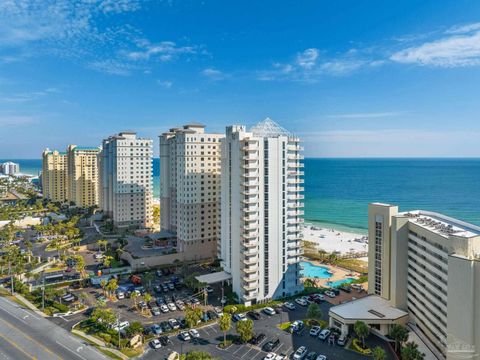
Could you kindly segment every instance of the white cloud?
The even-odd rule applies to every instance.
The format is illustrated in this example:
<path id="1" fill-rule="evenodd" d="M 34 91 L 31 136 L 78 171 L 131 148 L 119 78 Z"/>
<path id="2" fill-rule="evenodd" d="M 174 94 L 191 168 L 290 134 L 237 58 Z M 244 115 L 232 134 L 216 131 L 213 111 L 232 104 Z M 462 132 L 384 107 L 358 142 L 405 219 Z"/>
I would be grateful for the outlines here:
<path id="1" fill-rule="evenodd" d="M 210 79 L 211 80 L 217 81 L 220 80 L 224 80 L 227 76 L 226 74 L 221 71 L 214 68 L 207 68 L 203 70 L 202 69 L 201 74 L 204 76 Z"/>
<path id="2" fill-rule="evenodd" d="M 6 94 L 4 93 L 0 93 L 0 103 L 23 103 L 33 101 L 46 96 L 53 93 L 59 93 L 61 90 L 51 87 L 53 88 L 48 88 L 43 90 L 37 91 L 26 92 L 18 93 L 10 93 Z"/>
<path id="3" fill-rule="evenodd" d="M 389 58 L 395 62 L 410 64 L 427 65 L 441 67 L 452 67 L 473 66 L 480 65 L 480 23 L 471 24 L 453 27 L 446 31 L 440 38 L 428 41 L 421 44 L 409 47 L 396 52 Z"/>
<path id="4" fill-rule="evenodd" d="M 102 60 L 94 61 L 88 64 L 90 68 L 104 73 L 112 75 L 127 76 L 131 74 L 131 71 L 135 69 L 135 67 L 127 63 L 126 63 L 112 59 Z"/>
<path id="5" fill-rule="evenodd" d="M 310 69 L 317 64 L 316 63 L 316 62 L 319 56 L 319 50 L 315 48 L 309 48 L 298 54 L 296 58 L 296 64 L 301 67 L 306 69 Z"/>
<path id="6" fill-rule="evenodd" d="M 185 54 L 194 54 L 197 52 L 197 48 L 192 46 L 177 46 L 176 42 L 169 41 L 165 41 L 155 44 L 150 43 L 147 39 L 141 39 L 136 41 L 138 48 L 138 50 L 126 53 L 126 55 L 129 59 L 136 60 L 148 60 L 154 58 L 164 62 L 170 61 L 180 55 Z"/>
<path id="7" fill-rule="evenodd" d="M 166 80 L 157 80 L 157 84 L 162 87 L 168 89 L 170 89 L 172 87 L 173 83 L 172 81 Z"/>

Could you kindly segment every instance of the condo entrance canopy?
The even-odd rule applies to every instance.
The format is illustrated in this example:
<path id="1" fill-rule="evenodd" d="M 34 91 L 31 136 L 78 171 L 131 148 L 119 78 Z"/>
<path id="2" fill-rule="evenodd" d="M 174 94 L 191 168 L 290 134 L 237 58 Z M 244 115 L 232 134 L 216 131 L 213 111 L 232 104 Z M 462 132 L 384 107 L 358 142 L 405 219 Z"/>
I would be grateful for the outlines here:
<path id="1" fill-rule="evenodd" d="M 199 282 L 204 283 L 209 285 L 212 284 L 218 283 L 232 279 L 232 276 L 224 271 L 219 271 L 221 272 L 217 272 L 203 275 L 196 276 L 196 278 Z"/>

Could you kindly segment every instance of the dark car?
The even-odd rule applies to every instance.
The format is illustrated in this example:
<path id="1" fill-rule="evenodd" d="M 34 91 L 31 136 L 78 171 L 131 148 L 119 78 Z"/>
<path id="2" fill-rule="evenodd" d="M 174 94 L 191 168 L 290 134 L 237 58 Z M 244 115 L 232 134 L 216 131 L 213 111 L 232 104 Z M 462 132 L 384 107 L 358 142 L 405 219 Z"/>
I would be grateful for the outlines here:
<path id="1" fill-rule="evenodd" d="M 316 360 L 317 357 L 317 353 L 313 351 L 307 354 L 309 355 L 306 356 L 306 360 Z"/>
<path id="2" fill-rule="evenodd" d="M 257 345 L 259 344 L 265 339 L 266 335 L 262 333 L 259 334 L 253 337 L 250 341 L 251 344 L 253 345 Z"/>
<path id="3" fill-rule="evenodd" d="M 163 331 L 166 332 L 167 332 L 172 330 L 172 328 L 168 322 L 166 321 L 162 322 L 161 321 L 160 326 L 161 326 Z"/>
<path id="4" fill-rule="evenodd" d="M 247 314 L 249 316 L 254 320 L 259 320 L 261 317 L 260 313 L 256 311 L 255 311 L 251 310 L 253 311 L 248 311 Z"/>
<path id="5" fill-rule="evenodd" d="M 266 352 L 271 352 L 280 344 L 280 340 L 278 339 L 274 340 L 271 340 L 265 343 L 263 347 L 263 350 Z"/>
<path id="6" fill-rule="evenodd" d="M 160 342 L 162 346 L 167 346 L 170 341 L 168 337 L 169 336 L 162 336 L 157 339 L 160 341 Z"/>
<path id="7" fill-rule="evenodd" d="M 277 314 L 279 314 L 283 312 L 284 310 L 282 306 L 280 305 L 276 305 L 278 306 L 274 306 L 273 308 Z"/>
<path id="8" fill-rule="evenodd" d="M 208 310 L 207 313 L 210 319 L 217 319 L 218 317 L 218 316 L 214 311 L 210 310 Z"/>
<path id="9" fill-rule="evenodd" d="M 351 286 L 347 285 L 343 285 L 339 287 L 339 289 L 345 292 L 350 293 L 351 293 L 352 290 Z"/>
<path id="10" fill-rule="evenodd" d="M 336 288 L 333 288 L 329 290 L 332 292 L 337 296 L 340 294 L 340 290 Z"/>

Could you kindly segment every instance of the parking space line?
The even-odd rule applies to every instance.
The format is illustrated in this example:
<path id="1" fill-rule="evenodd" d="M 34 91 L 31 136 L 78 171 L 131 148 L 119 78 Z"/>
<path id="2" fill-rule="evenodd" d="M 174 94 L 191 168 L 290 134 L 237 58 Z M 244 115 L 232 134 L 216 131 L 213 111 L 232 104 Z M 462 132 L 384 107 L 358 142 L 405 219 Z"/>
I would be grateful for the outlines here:
<path id="1" fill-rule="evenodd" d="M 251 360 L 254 360 L 258 355 L 262 354 L 262 351 L 258 351 L 252 358 Z"/>
<path id="2" fill-rule="evenodd" d="M 234 352 L 233 353 L 234 355 L 238 353 L 238 352 L 244 348 L 244 345 L 242 345 Z"/>
<path id="3" fill-rule="evenodd" d="M 242 359 L 249 353 L 251 352 L 249 351 L 256 350 L 252 347 L 250 347 L 248 351 L 244 354 L 241 356 L 241 360 Z"/>

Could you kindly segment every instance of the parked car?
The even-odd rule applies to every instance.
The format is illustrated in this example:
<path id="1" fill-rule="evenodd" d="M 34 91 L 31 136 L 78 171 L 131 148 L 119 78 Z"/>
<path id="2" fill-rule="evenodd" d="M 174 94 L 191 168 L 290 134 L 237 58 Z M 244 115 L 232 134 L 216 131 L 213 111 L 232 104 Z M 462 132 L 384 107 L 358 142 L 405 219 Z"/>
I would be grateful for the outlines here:
<path id="1" fill-rule="evenodd" d="M 331 288 L 330 291 L 333 292 L 337 297 L 340 293 L 340 290 L 336 288 Z"/>
<path id="2" fill-rule="evenodd" d="M 306 357 L 307 353 L 307 348 L 304 346 L 300 346 L 295 352 L 293 355 L 293 359 L 296 360 L 302 360 Z"/>
<path id="3" fill-rule="evenodd" d="M 317 356 L 317 353 L 315 351 L 311 351 L 310 354 L 309 352 L 305 359 L 308 360 L 316 360 Z"/>
<path id="4" fill-rule="evenodd" d="M 330 331 L 329 329 L 326 329 L 322 330 L 318 336 L 319 339 L 321 340 L 325 340 L 329 337 L 331 332 Z"/>
<path id="5" fill-rule="evenodd" d="M 327 357 L 325 355 L 319 354 L 316 359 L 317 360 L 327 360 Z"/>
<path id="6" fill-rule="evenodd" d="M 331 298 L 335 298 L 335 296 L 336 296 L 334 292 L 330 291 L 326 291 L 325 294 L 326 295 Z"/>
<path id="7" fill-rule="evenodd" d="M 162 346 L 167 346 L 170 341 L 168 337 L 169 336 L 162 336 L 157 339 L 161 342 Z"/>
<path id="8" fill-rule="evenodd" d="M 218 317 L 222 316 L 223 315 L 223 311 L 220 307 L 216 307 L 215 306 L 214 311 Z"/>
<path id="9" fill-rule="evenodd" d="M 191 329 L 190 328 L 189 333 L 192 338 L 199 338 L 200 336 L 199 332 L 195 329 Z"/>
<path id="10" fill-rule="evenodd" d="M 113 330 L 119 332 L 125 329 L 130 326 L 130 323 L 127 321 L 123 321 L 119 323 L 118 323 L 112 327 Z"/>
<path id="11" fill-rule="evenodd" d="M 313 326 L 310 331 L 309 334 L 312 336 L 317 337 L 321 331 L 321 327 L 319 326 Z"/>
<path id="12" fill-rule="evenodd" d="M 310 304 L 314 301 L 308 296 L 303 296 L 301 298 L 308 304 Z"/>
<path id="13" fill-rule="evenodd" d="M 269 352 L 273 351 L 276 347 L 278 347 L 280 343 L 280 339 L 275 339 L 277 340 L 271 340 L 265 343 L 263 347 L 263 349 L 265 352 Z"/>
<path id="14" fill-rule="evenodd" d="M 121 300 L 125 298 L 125 293 L 122 291 L 118 291 L 116 294 L 118 300 Z"/>
<path id="15" fill-rule="evenodd" d="M 163 332 L 161 327 L 157 324 L 155 324 L 151 326 L 150 329 L 151 332 L 156 335 L 160 335 Z"/>
<path id="16" fill-rule="evenodd" d="M 245 315 L 246 314 L 240 313 L 239 314 L 235 314 L 233 317 L 233 321 L 235 322 L 240 321 L 246 321 L 247 319 Z"/>
<path id="17" fill-rule="evenodd" d="M 161 314 L 161 312 L 159 308 L 155 306 L 151 308 L 151 312 L 153 316 L 157 316 Z"/>
<path id="18" fill-rule="evenodd" d="M 297 298 L 296 300 L 295 298 L 295 302 L 300 305 L 303 306 L 307 306 L 308 304 L 308 303 L 305 299 L 301 298 Z"/>
<path id="19" fill-rule="evenodd" d="M 169 302 L 171 303 L 167 303 L 169 304 L 167 305 L 169 310 L 172 311 L 176 311 L 177 309 L 174 303 L 173 302 Z"/>
<path id="20" fill-rule="evenodd" d="M 345 346 L 347 340 L 347 336 L 343 334 L 338 338 L 337 343 L 340 346 Z"/>
<path id="21" fill-rule="evenodd" d="M 160 323 L 160 327 L 161 326 L 163 331 L 166 332 L 168 332 L 172 330 L 172 328 L 169 323 L 170 322 L 164 321 Z"/>
<path id="22" fill-rule="evenodd" d="M 185 305 L 183 301 L 179 300 L 178 299 L 175 303 L 178 309 L 182 311 L 185 310 Z"/>
<path id="23" fill-rule="evenodd" d="M 276 314 L 275 310 L 271 307 L 267 307 L 263 309 L 263 312 L 266 314 L 271 316 Z"/>
<path id="24" fill-rule="evenodd" d="M 289 310 L 295 310 L 296 308 L 296 307 L 293 303 L 289 302 L 286 302 L 282 305 Z"/>
<path id="25" fill-rule="evenodd" d="M 161 342 L 157 339 L 152 339 L 154 340 L 150 341 L 150 346 L 154 349 L 158 349 L 162 347 Z"/>
<path id="26" fill-rule="evenodd" d="M 191 338 L 188 332 L 184 331 L 180 333 L 179 334 L 179 338 L 184 341 L 188 341 L 192 339 Z"/>
<path id="27" fill-rule="evenodd" d="M 175 330 L 180 328 L 180 324 L 177 320 L 172 318 L 168 320 L 169 325 L 174 329 L 175 329 Z"/>
<path id="28" fill-rule="evenodd" d="M 252 345 L 257 345 L 261 343 L 266 337 L 266 335 L 262 333 L 259 334 L 251 338 L 250 342 Z"/>
<path id="29" fill-rule="evenodd" d="M 165 313 L 169 312 L 169 311 L 168 307 L 164 304 L 161 304 L 160 307 L 161 312 Z"/>
<path id="30" fill-rule="evenodd" d="M 290 327 L 290 331 L 293 333 L 299 333 L 303 330 L 305 326 L 302 320 L 297 320 L 293 322 Z"/>
<path id="31" fill-rule="evenodd" d="M 276 354 L 274 353 L 269 353 L 262 359 L 265 360 L 275 360 L 276 356 Z"/>
<path id="32" fill-rule="evenodd" d="M 353 288 L 349 285 L 343 285 L 339 287 L 339 289 L 345 292 L 350 293 L 351 293 L 352 289 Z"/>
<path id="33" fill-rule="evenodd" d="M 259 320 L 261 317 L 259 312 L 251 310 L 253 311 L 248 311 L 247 314 L 249 316 L 254 320 Z"/>

